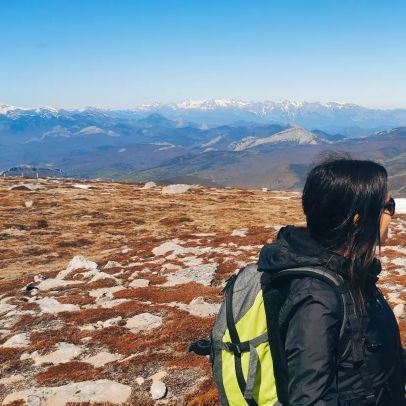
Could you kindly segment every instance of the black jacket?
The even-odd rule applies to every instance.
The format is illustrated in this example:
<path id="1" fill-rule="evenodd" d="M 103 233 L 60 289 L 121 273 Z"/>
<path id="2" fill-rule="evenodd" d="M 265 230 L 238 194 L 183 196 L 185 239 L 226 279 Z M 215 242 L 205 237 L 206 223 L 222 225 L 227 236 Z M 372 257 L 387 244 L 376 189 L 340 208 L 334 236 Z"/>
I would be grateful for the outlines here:
<path id="1" fill-rule="evenodd" d="M 280 330 L 286 353 L 288 368 L 288 390 L 290 406 L 321 405 L 364 405 L 362 380 L 358 369 L 353 367 L 351 348 L 338 340 L 342 319 L 341 311 L 336 294 L 325 282 L 309 277 L 291 279 L 287 284 L 286 295 L 279 317 Z M 367 368 L 380 406 L 398 406 L 406 404 L 404 388 L 405 376 L 405 367 L 402 361 L 403 352 L 400 341 L 399 329 L 393 313 L 383 296 L 375 284 L 380 270 L 380 264 L 377 260 L 375 265 L 368 275 L 368 286 L 366 298 L 366 312 L 364 318 L 364 324 L 366 343 L 364 355 Z M 258 264 L 259 271 L 273 273 L 283 269 L 302 267 L 326 267 L 346 277 L 346 261 L 342 256 L 326 250 L 313 240 L 306 229 L 289 226 L 281 229 L 275 243 L 266 245 L 262 248 Z"/>

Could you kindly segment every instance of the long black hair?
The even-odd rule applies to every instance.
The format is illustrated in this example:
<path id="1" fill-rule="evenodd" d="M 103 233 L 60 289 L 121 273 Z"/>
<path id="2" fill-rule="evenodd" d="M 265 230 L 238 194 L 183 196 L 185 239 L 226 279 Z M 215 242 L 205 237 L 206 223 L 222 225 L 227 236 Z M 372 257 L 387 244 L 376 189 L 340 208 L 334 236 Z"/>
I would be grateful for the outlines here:
<path id="1" fill-rule="evenodd" d="M 350 159 L 346 157 L 330 157 L 313 168 L 308 175 L 304 188 L 302 198 L 303 209 L 307 220 L 307 226 L 312 238 L 327 249 L 342 254 L 348 261 L 348 267 L 346 271 L 353 291 L 362 310 L 364 310 L 364 297 L 367 273 L 374 260 L 376 247 L 380 245 L 380 220 L 387 193 L 387 173 L 384 167 L 372 161 Z"/>

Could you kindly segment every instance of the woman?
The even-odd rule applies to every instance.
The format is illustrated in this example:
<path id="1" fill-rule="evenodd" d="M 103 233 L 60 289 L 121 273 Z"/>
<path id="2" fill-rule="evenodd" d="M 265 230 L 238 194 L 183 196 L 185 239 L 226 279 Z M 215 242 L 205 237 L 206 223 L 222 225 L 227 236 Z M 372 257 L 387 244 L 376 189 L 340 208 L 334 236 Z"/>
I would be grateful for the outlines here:
<path id="1" fill-rule="evenodd" d="M 285 347 L 288 369 L 288 386 L 289 406 L 303 405 L 354 405 L 373 404 L 389 406 L 405 405 L 404 385 L 405 381 L 404 352 L 401 346 L 398 326 L 392 311 L 376 285 L 381 267 L 376 255 L 387 237 L 388 228 L 395 211 L 395 203 L 388 193 L 387 172 L 382 166 L 374 162 L 348 159 L 334 159 L 320 164 L 312 169 L 308 176 L 303 192 L 302 203 L 307 222 L 307 228 L 289 226 L 280 230 L 275 243 L 263 246 L 257 267 L 260 271 L 273 273 L 283 269 L 306 267 L 321 267 L 339 273 L 348 283 L 357 304 L 360 333 L 365 341 L 363 358 L 364 362 L 359 365 L 354 364 L 354 354 L 350 346 L 340 344 L 338 338 L 342 320 L 341 308 L 336 295 L 327 283 L 311 277 L 290 279 L 286 287 L 286 296 L 279 315 L 280 334 Z"/>

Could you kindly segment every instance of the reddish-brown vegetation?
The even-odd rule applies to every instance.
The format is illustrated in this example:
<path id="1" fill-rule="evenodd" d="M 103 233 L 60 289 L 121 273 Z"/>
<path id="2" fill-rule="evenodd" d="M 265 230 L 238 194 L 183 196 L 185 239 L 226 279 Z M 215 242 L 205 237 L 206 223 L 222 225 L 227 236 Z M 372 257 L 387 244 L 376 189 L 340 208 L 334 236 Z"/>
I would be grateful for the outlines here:
<path id="1" fill-rule="evenodd" d="M 53 385 L 64 384 L 67 382 L 78 382 L 96 379 L 103 379 L 106 374 L 104 373 L 102 368 L 95 368 L 89 363 L 73 361 L 53 366 L 38 374 L 35 378 L 38 383 L 42 385 Z"/>

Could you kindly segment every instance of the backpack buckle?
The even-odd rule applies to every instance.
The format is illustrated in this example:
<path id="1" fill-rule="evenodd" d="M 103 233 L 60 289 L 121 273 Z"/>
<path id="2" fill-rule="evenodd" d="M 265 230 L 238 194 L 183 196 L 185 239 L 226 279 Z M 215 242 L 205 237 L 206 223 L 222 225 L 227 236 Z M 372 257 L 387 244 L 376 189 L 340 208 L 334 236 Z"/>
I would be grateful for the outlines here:
<path id="1" fill-rule="evenodd" d="M 236 344 L 231 342 L 229 343 L 225 343 L 226 347 L 227 347 L 228 351 L 232 352 L 235 354 L 241 355 L 244 351 L 245 352 L 249 351 L 249 343 L 245 342 Z"/>

